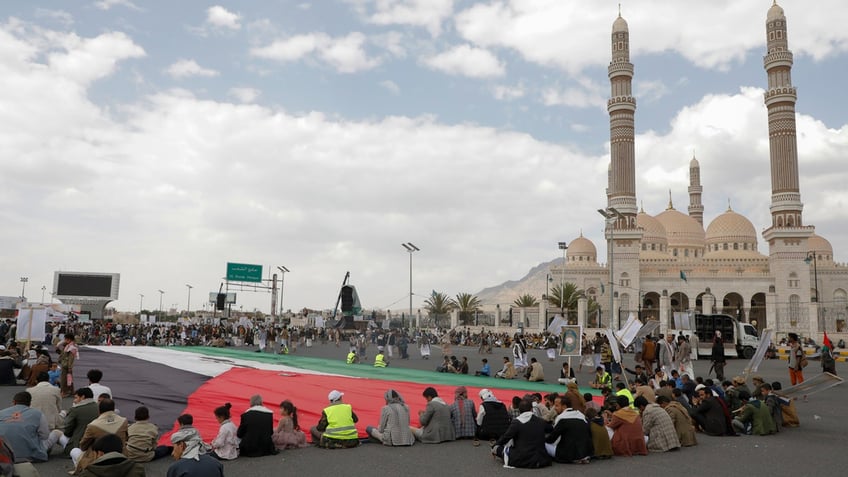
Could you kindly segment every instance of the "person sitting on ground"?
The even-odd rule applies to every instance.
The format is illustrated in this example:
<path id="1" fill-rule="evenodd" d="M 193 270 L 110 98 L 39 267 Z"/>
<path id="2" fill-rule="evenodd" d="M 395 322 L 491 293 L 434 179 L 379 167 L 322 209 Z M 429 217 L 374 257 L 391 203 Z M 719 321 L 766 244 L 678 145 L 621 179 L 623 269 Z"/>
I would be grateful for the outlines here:
<path id="1" fill-rule="evenodd" d="M 211 451 L 210 455 L 214 458 L 221 460 L 231 460 L 236 459 L 239 455 L 239 441 L 237 435 L 238 430 L 231 420 L 231 414 L 230 410 L 232 406 L 229 402 L 221 406 L 217 407 L 213 412 L 216 419 L 220 425 L 218 433 L 211 443 Z"/>
<path id="2" fill-rule="evenodd" d="M 649 403 L 655 403 L 656 399 L 656 393 L 654 389 L 646 383 L 648 382 L 642 378 L 637 378 L 633 396 L 635 399 L 641 396 L 645 398 Z"/>
<path id="3" fill-rule="evenodd" d="M 583 395 L 579 391 L 576 381 L 572 381 L 566 385 L 566 391 L 564 395 L 569 397 L 570 407 L 575 410 L 585 414 L 586 406 L 587 404 Z"/>
<path id="4" fill-rule="evenodd" d="M 593 459 L 610 459 L 613 455 L 613 451 L 608 430 L 605 425 L 605 421 L 601 413 L 593 408 L 587 408 L 586 417 L 589 423 L 589 427 L 592 437 Z"/>
<path id="5" fill-rule="evenodd" d="M 469 368 L 467 360 L 467 357 L 463 356 L 461 359 L 457 368 L 457 374 L 469 374 Z"/>
<path id="6" fill-rule="evenodd" d="M 495 378 L 508 379 L 513 379 L 516 374 L 515 368 L 509 357 L 504 357 L 503 360 L 504 364 L 502 369 L 495 374 Z"/>
<path id="7" fill-rule="evenodd" d="M 366 431 L 368 435 L 380 442 L 386 446 L 409 446 L 414 444 L 415 438 L 410 428 L 410 420 L 409 409 L 402 397 L 397 391 L 390 389 L 384 394 L 385 404 L 381 410 L 380 422 L 377 427 L 371 426 L 367 426 Z"/>
<path id="8" fill-rule="evenodd" d="M 479 407 L 476 420 L 478 427 L 477 438 L 485 440 L 496 440 L 506 431 L 510 424 L 511 418 L 504 404 L 497 399 L 489 389 L 483 389 L 479 392 L 479 396 L 482 402 Z"/>
<path id="9" fill-rule="evenodd" d="M 58 429 L 62 423 L 61 409 L 62 399 L 60 390 L 54 386 L 49 385 L 49 376 L 47 372 L 41 371 L 37 377 L 37 384 L 25 390 L 30 393 L 32 399 L 30 407 L 37 409 L 42 412 L 47 420 L 49 429 L 52 430 Z"/>
<path id="10" fill-rule="evenodd" d="M 483 357 L 482 361 L 482 365 L 481 369 L 475 372 L 475 375 L 480 376 L 484 376 L 489 377 L 491 374 L 491 369 L 487 359 Z"/>
<path id="11" fill-rule="evenodd" d="M 454 425 L 455 439 L 476 438 L 476 419 L 477 413 L 472 400 L 468 399 L 467 390 L 464 386 L 460 386 L 455 389 L 455 401 L 450 405 L 451 416 L 451 420 Z"/>
<path id="12" fill-rule="evenodd" d="M 103 376 L 103 372 L 98 369 L 92 369 L 87 372 L 87 378 L 89 381 L 88 387 L 91 389 L 94 396 L 100 396 L 103 394 L 107 394 L 110 399 L 112 398 L 112 392 L 110 388 L 99 383 Z"/>
<path id="13" fill-rule="evenodd" d="M 140 406 L 135 409 L 134 415 L 135 423 L 128 425 L 127 436 L 127 440 L 125 448 L 125 454 L 127 458 L 135 462 L 143 463 L 158 459 L 170 454 L 173 449 L 169 446 L 157 446 L 159 434 L 158 427 L 150 421 L 149 409 L 145 406 Z"/>
<path id="14" fill-rule="evenodd" d="M 585 393 L 582 395 L 585 406 L 585 411 L 581 411 L 585 416 L 589 409 L 594 409 L 597 413 L 601 413 L 601 405 L 594 401 L 594 396 L 590 393 Z M 567 392 L 566 395 L 570 395 Z M 572 400 L 572 405 L 574 402 Z"/>
<path id="15" fill-rule="evenodd" d="M 354 364 L 358 362 L 358 356 L 356 352 L 356 348 L 355 347 L 351 347 L 347 356 L 346 361 L 347 364 Z"/>
<path id="16" fill-rule="evenodd" d="M 102 477 L 111 476 L 134 477 L 144 477 L 146 474 L 143 464 L 132 461 L 122 453 L 123 447 L 123 443 L 119 437 L 113 434 L 105 434 L 97 439 L 92 446 L 96 459 L 90 464 L 80 473 L 80 477 Z"/>
<path id="17" fill-rule="evenodd" d="M 520 414 L 518 418 L 514 419 L 504 434 L 500 437 L 492 448 L 492 454 L 503 460 L 505 467 L 530 468 L 540 468 L 550 466 L 553 458 L 547 453 L 545 446 L 545 435 L 550 429 L 551 425 L 535 415 L 532 410 L 532 403 L 526 399 L 522 399 L 519 405 Z"/>
<path id="18" fill-rule="evenodd" d="M 70 455 L 75 465 L 76 472 L 79 473 L 96 459 L 96 453 L 92 448 L 93 443 L 100 437 L 106 434 L 115 434 L 121 439 L 122 443 L 126 443 L 128 434 L 128 423 L 127 419 L 115 413 L 115 405 L 114 401 L 108 398 L 103 398 L 98 404 L 99 416 L 87 425 L 80 442 L 79 447 L 71 450 Z"/>
<path id="19" fill-rule="evenodd" d="M 36 386 L 38 382 L 37 379 L 41 372 L 48 372 L 48 381 L 52 385 L 49 378 L 50 376 L 49 372 L 51 367 L 49 351 L 43 350 L 38 350 L 36 353 L 36 359 L 34 364 L 32 367 L 27 384 L 30 387 Z M 34 349 L 29 351 L 35 351 Z"/>
<path id="20" fill-rule="evenodd" d="M 273 428 L 273 411 L 264 406 L 261 395 L 253 395 L 250 399 L 250 408 L 240 416 L 240 424 L 237 430 L 237 436 L 240 440 L 239 449 L 240 455 L 246 457 L 257 457 L 276 454 L 278 452 L 272 440 Z"/>
<path id="21" fill-rule="evenodd" d="M 384 347 L 380 346 L 375 356 L 374 367 L 380 368 L 384 368 L 388 366 L 388 362 L 386 359 L 384 352 Z"/>
<path id="22" fill-rule="evenodd" d="M 721 405 L 708 388 L 701 384 L 697 388 L 698 397 L 694 403 L 690 413 L 698 428 L 710 436 L 723 436 L 729 432 L 726 422 L 725 414 Z"/>
<path id="23" fill-rule="evenodd" d="M 299 426 L 298 419 L 297 409 L 290 400 L 285 400 L 280 403 L 280 419 L 277 427 L 272 435 L 272 439 L 277 449 L 298 448 L 306 447 L 306 436 Z"/>
<path id="24" fill-rule="evenodd" d="M 575 383 L 577 382 L 574 371 L 569 365 L 567 361 L 562 363 L 562 367 L 560 371 L 560 378 L 556 381 L 560 384 L 566 385 L 572 382 Z"/>
<path id="25" fill-rule="evenodd" d="M 50 380 L 49 379 L 50 384 L 54 386 L 59 387 L 59 382 L 61 374 L 61 370 L 57 362 L 53 362 L 49 364 L 49 369 L 48 373 Z"/>
<path id="26" fill-rule="evenodd" d="M 740 434 L 761 436 L 775 434 L 777 429 L 770 413 L 768 406 L 763 402 L 757 399 L 752 399 L 747 391 L 743 390 L 739 392 L 739 399 L 744 403 L 742 407 L 733 411 L 738 413 L 736 417 L 732 420 L 732 424 L 735 430 Z"/>
<path id="27" fill-rule="evenodd" d="M 616 396 L 618 409 L 613 412 L 607 411 L 607 427 L 614 430 L 611 442 L 614 455 L 620 456 L 647 455 L 647 451 L 641 419 L 638 412 L 630 406 L 630 402 L 627 396 L 623 395 Z"/>
<path id="28" fill-rule="evenodd" d="M 45 416 L 38 410 L 31 407 L 31 394 L 25 391 L 16 393 L 13 397 L 13 406 L 0 410 L 0 440 L 8 444 L 14 454 L 16 462 L 46 462 L 48 458 L 48 451 L 55 442 L 51 437 Z"/>
<path id="29" fill-rule="evenodd" d="M 192 425 L 180 429 L 170 436 L 173 447 L 172 456 L 176 461 L 168 467 L 167 477 L 223 477 L 223 467 L 222 463 L 205 453 L 205 445 L 197 431 Z"/>
<path id="30" fill-rule="evenodd" d="M 15 364 L 13 359 L 4 345 L 0 345 L 0 385 L 5 385 L 12 386 L 17 385 L 15 374 Z"/>
<path id="31" fill-rule="evenodd" d="M 630 407 L 634 407 L 633 402 L 634 404 L 634 397 L 633 395 L 623 382 L 617 382 L 616 385 L 616 389 L 615 396 L 626 396 L 628 400 Z"/>
<path id="32" fill-rule="evenodd" d="M 676 400 L 671 400 L 665 396 L 657 396 L 657 403 L 668 414 L 672 421 L 681 446 L 686 447 L 697 445 L 697 441 L 695 436 L 695 432 L 690 415 L 686 408 Z"/>
<path id="33" fill-rule="evenodd" d="M 456 369 L 453 365 L 451 360 L 449 356 L 444 356 L 442 364 L 436 368 L 436 372 L 449 373 L 455 373 Z"/>
<path id="34" fill-rule="evenodd" d="M 597 366 L 596 369 L 596 373 L 593 380 L 590 384 L 590 387 L 597 389 L 602 389 L 611 385 L 611 375 L 607 372 L 603 366 Z"/>
<path id="35" fill-rule="evenodd" d="M 634 404 L 641 414 L 642 424 L 644 434 L 648 436 L 647 447 L 650 452 L 662 452 L 678 450 L 681 446 L 674 424 L 670 416 L 658 405 L 654 403 L 650 403 L 643 395 L 635 398 Z"/>
<path id="36" fill-rule="evenodd" d="M 358 420 L 350 405 L 342 402 L 343 393 L 333 389 L 328 395 L 329 404 L 323 411 L 318 424 L 309 429 L 314 443 L 321 447 L 333 449 L 338 448 L 350 448 L 358 446 L 360 443 L 355 425 Z"/>
<path id="37" fill-rule="evenodd" d="M 62 429 L 58 429 L 51 432 L 51 437 L 53 441 L 58 442 L 63 449 L 65 455 L 69 456 L 71 450 L 78 447 L 84 433 L 89 423 L 96 419 L 99 414 L 98 403 L 94 400 L 90 389 L 86 387 L 77 389 L 74 393 L 73 402 L 71 407 L 67 412 L 63 410 L 61 414 L 65 414 Z"/>
<path id="38" fill-rule="evenodd" d="M 592 434 L 587 420 L 584 414 L 572 408 L 570 396 L 564 395 L 555 397 L 554 410 L 558 413 L 555 419 L 554 429 L 546 436 L 546 449 L 556 462 L 583 464 L 589 463 L 594 451 L 592 443 Z"/>
<path id="39" fill-rule="evenodd" d="M 530 359 L 530 364 L 525 372 L 525 376 L 529 382 L 537 382 L 544 381 L 544 371 L 542 366 L 535 357 Z"/>
<path id="40" fill-rule="evenodd" d="M 416 439 L 423 443 L 438 443 L 455 440 L 455 433 L 453 424 L 451 420 L 450 408 L 442 398 L 438 397 L 437 391 L 432 387 L 426 387 L 422 394 L 427 402 L 427 407 L 423 410 L 419 411 L 419 421 L 422 427 L 421 428 L 409 427 Z"/>

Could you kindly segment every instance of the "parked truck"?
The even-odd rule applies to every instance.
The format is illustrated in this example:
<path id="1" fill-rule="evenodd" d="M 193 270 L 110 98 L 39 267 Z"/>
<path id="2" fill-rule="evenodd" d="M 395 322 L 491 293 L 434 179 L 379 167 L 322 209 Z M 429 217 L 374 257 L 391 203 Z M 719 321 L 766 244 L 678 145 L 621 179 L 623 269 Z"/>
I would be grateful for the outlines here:
<path id="1" fill-rule="evenodd" d="M 669 330 L 669 333 L 682 334 L 689 337 L 693 347 L 697 344 L 697 352 L 700 357 L 710 357 L 712 353 L 712 343 L 716 331 L 720 331 L 725 350 L 725 357 L 741 357 L 749 360 L 754 354 L 760 342 L 756 328 L 751 324 L 741 322 L 729 315 L 723 314 L 694 314 L 693 319 L 689 324 L 689 329 Z M 694 333 L 695 339 L 691 338 Z"/>

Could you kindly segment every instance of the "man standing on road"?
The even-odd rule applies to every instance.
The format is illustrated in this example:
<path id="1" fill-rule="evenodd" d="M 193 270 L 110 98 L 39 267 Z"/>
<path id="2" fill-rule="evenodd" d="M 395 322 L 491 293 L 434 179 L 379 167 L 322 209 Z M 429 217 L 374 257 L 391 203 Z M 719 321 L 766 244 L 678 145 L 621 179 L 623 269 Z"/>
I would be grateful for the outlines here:
<path id="1" fill-rule="evenodd" d="M 675 359 L 674 334 L 668 334 L 663 341 L 659 344 L 660 348 L 658 365 L 662 369 L 666 376 L 671 376 L 671 372 L 675 369 Z"/>
<path id="2" fill-rule="evenodd" d="M 720 331 L 716 330 L 713 340 L 711 357 L 712 367 L 716 374 L 716 379 L 719 381 L 724 381 L 724 369 L 726 361 L 724 350 L 724 346 Z"/>
<path id="3" fill-rule="evenodd" d="M 803 369 L 804 351 L 799 341 L 799 336 L 795 333 L 789 333 L 788 335 L 790 348 L 788 365 L 791 385 L 799 384 L 804 382 Z"/>
<path id="4" fill-rule="evenodd" d="M 61 368 L 60 383 L 63 397 L 70 397 L 74 391 L 73 380 L 73 367 L 79 356 L 79 352 L 75 340 L 75 336 L 69 333 L 65 335 L 65 339 L 60 352 L 59 363 Z"/>

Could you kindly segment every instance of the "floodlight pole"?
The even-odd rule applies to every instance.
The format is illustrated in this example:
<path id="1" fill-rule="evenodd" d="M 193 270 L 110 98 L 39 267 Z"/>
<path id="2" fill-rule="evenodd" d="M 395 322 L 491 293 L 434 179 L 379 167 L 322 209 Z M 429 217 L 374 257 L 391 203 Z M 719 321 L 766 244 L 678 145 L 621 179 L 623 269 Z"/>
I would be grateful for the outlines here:
<path id="1" fill-rule="evenodd" d="M 410 242 L 402 243 L 402 245 L 406 250 L 409 254 L 409 314 L 410 324 L 412 321 L 412 314 L 413 306 L 412 308 L 413 288 L 413 260 L 412 256 L 414 252 L 420 251 L 420 249 L 416 246 Z"/>
<path id="2" fill-rule="evenodd" d="M 283 303 L 284 283 L 285 273 L 291 271 L 284 266 L 278 266 L 277 269 L 281 271 L 280 299 L 279 310 L 279 316 L 282 320 L 283 310 Z"/>
<path id="3" fill-rule="evenodd" d="M 817 326 L 819 326 L 821 321 L 820 310 L 820 302 L 818 285 L 817 270 L 817 255 L 815 251 L 808 253 L 808 254 L 804 261 L 808 264 L 812 261 L 814 269 L 814 280 L 815 298 L 816 304 Z"/>
<path id="4" fill-rule="evenodd" d="M 189 316 L 190 312 L 190 305 L 191 289 L 194 287 L 189 284 L 184 285 L 186 286 L 188 291 L 187 298 L 187 309 L 186 307 L 187 316 Z"/>
<path id="5" fill-rule="evenodd" d="M 564 281 L 566 258 L 566 253 L 568 246 L 566 242 L 558 242 L 559 249 L 563 251 L 563 266 L 561 276 L 560 304 L 561 306 L 561 315 L 565 320 L 564 293 Z"/>

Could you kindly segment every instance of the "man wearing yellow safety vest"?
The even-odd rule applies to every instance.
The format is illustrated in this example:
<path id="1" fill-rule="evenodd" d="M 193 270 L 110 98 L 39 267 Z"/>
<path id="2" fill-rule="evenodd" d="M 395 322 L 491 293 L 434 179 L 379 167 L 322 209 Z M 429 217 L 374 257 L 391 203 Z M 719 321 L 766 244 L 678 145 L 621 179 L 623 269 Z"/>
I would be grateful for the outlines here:
<path id="1" fill-rule="evenodd" d="M 615 396 L 626 396 L 628 399 L 629 406 L 634 409 L 634 398 L 630 390 L 626 387 L 624 383 L 618 382 L 616 385 L 616 389 Z"/>
<path id="2" fill-rule="evenodd" d="M 375 357 L 374 367 L 383 368 L 387 367 L 388 363 L 385 359 L 383 347 L 378 347 L 378 351 Z"/>
<path id="3" fill-rule="evenodd" d="M 333 389 L 328 395 L 329 405 L 324 409 L 317 425 L 312 427 L 310 431 L 314 443 L 321 447 L 328 448 L 349 448 L 358 446 L 360 442 L 355 424 L 359 420 L 350 405 L 342 402 L 343 393 Z"/>
<path id="4" fill-rule="evenodd" d="M 351 348 L 347 356 L 346 360 L 347 364 L 353 364 L 357 362 L 357 356 L 355 348 Z"/>
<path id="5" fill-rule="evenodd" d="M 603 366 L 598 366 L 596 369 L 596 373 L 594 381 L 589 385 L 593 388 L 598 389 L 602 389 L 606 387 L 610 387 L 611 383 L 611 375 L 607 372 Z"/>

